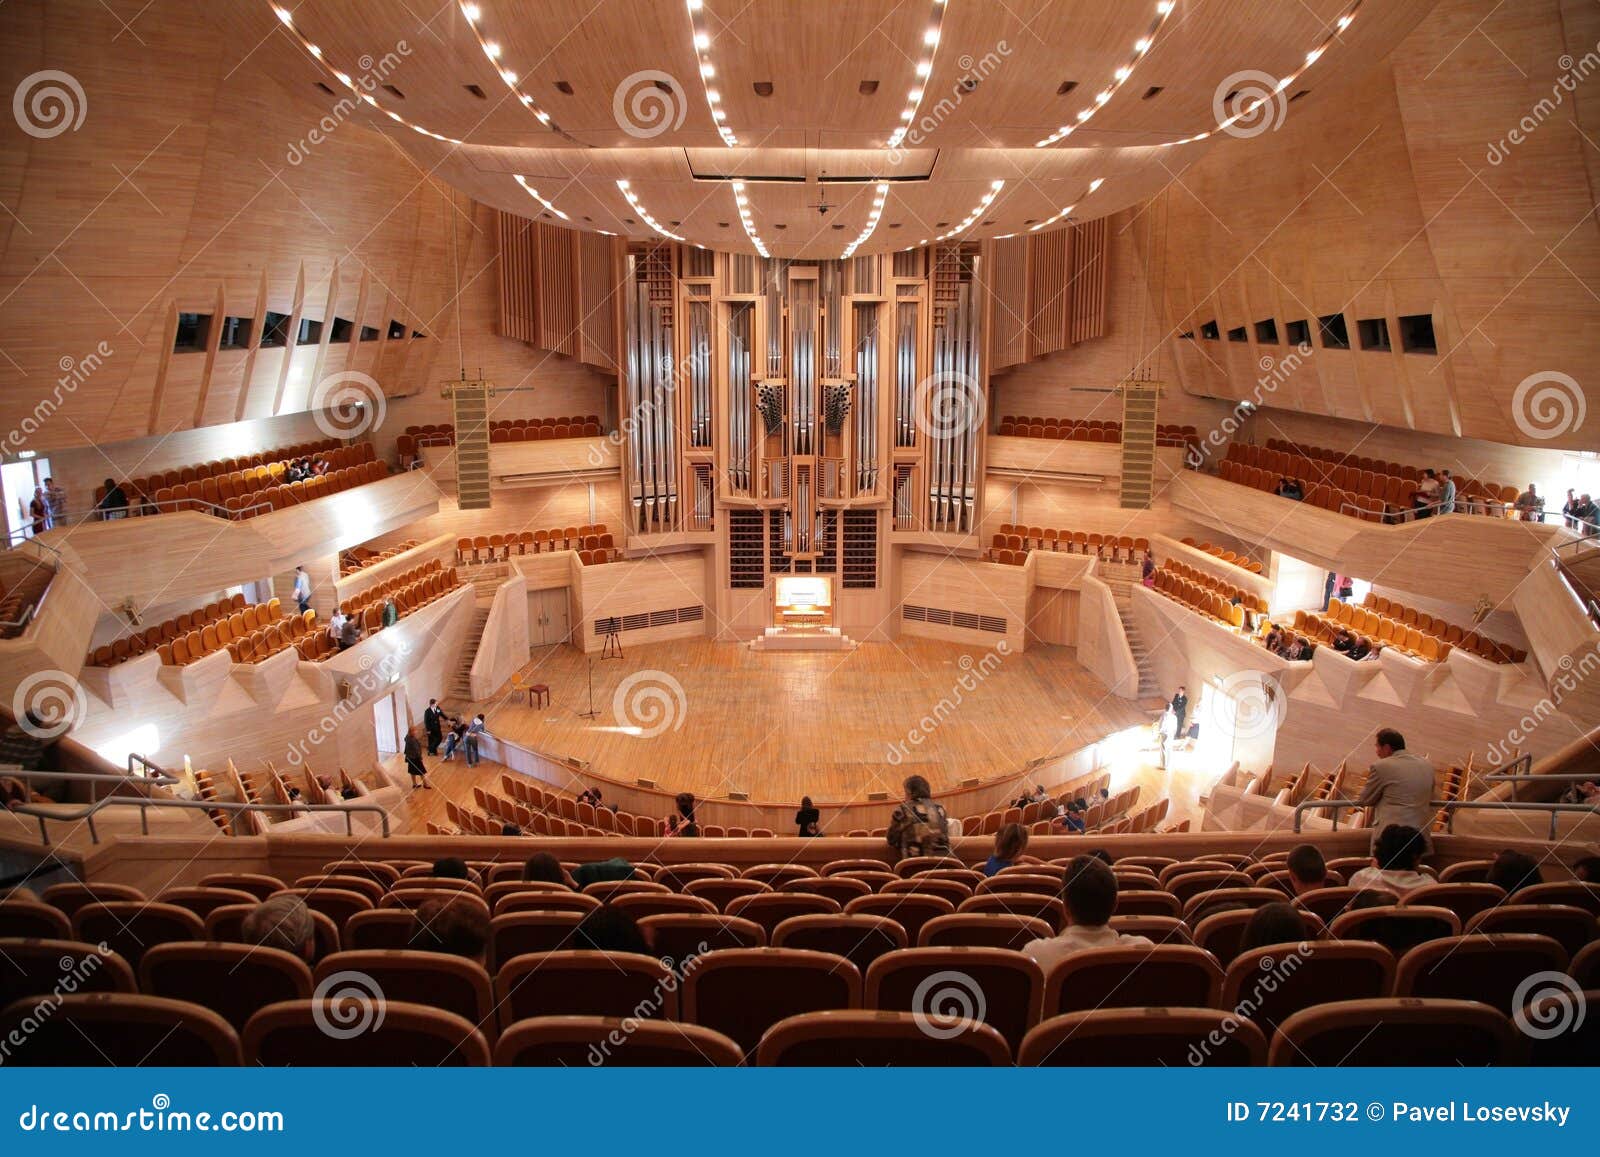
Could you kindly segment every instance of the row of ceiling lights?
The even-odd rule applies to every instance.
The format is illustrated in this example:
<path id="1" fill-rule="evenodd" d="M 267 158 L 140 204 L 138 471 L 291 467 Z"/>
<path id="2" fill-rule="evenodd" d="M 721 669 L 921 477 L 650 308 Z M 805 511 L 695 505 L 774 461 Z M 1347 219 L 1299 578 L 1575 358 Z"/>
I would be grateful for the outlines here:
<path id="1" fill-rule="evenodd" d="M 920 56 L 915 67 L 915 75 L 907 95 L 907 104 L 901 115 L 902 124 L 896 128 L 887 141 L 887 147 L 891 149 L 898 148 L 913 124 L 927 84 L 931 76 L 941 36 L 946 0 L 934 0 L 933 9 L 928 26 L 924 34 L 925 53 Z"/>
<path id="2" fill-rule="evenodd" d="M 1091 103 L 1077 112 L 1075 122 L 1062 126 L 1054 133 L 1036 143 L 1035 147 L 1046 147 L 1070 135 L 1080 126 L 1092 118 L 1129 79 L 1135 66 L 1150 50 L 1158 33 L 1175 8 L 1174 0 L 1158 0 L 1154 25 L 1147 34 L 1134 43 L 1134 54 L 1130 61 L 1116 70 L 1112 82 L 1098 92 Z"/>

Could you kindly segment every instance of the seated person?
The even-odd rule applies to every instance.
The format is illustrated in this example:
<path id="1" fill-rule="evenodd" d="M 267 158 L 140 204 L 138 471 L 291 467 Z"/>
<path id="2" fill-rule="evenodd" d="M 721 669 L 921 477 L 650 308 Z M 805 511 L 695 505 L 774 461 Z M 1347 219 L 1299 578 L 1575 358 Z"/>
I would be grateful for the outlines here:
<path id="1" fill-rule="evenodd" d="M 489 916 L 481 902 L 465 896 L 453 896 L 446 899 L 424 901 L 415 911 L 413 925 L 407 947 L 412 950 L 432 952 L 462 957 L 483 963 L 491 932 Z"/>
<path id="2" fill-rule="evenodd" d="M 280 893 L 258 904 L 244 919 L 241 930 L 242 936 L 247 943 L 284 950 L 309 963 L 314 962 L 316 954 L 315 927 L 311 911 L 300 896 Z"/>
<path id="3" fill-rule="evenodd" d="M 1291 850 L 1286 861 L 1294 896 L 1298 896 L 1310 891 L 1330 886 L 1325 860 L 1320 850 L 1315 845 L 1301 844 Z"/>
<path id="4" fill-rule="evenodd" d="M 580 890 L 591 884 L 599 882 L 632 880 L 636 874 L 632 865 L 626 858 L 614 857 L 606 860 L 581 864 L 572 870 L 571 875 L 574 887 Z"/>
<path id="5" fill-rule="evenodd" d="M 1108 922 L 1116 907 L 1118 884 L 1112 868 L 1097 856 L 1076 856 L 1068 866 L 1061 894 L 1066 910 L 1066 927 L 1059 936 L 1032 940 L 1021 949 L 1048 973 L 1051 967 L 1075 953 L 1092 948 L 1151 946 L 1151 940 L 1141 936 L 1121 934 L 1110 928 Z"/>
<path id="6" fill-rule="evenodd" d="M 999 873 L 1001 869 L 1018 863 L 1033 862 L 1032 858 L 1023 856 L 1029 837 L 1028 830 L 1018 823 L 1010 823 L 1002 826 L 995 835 L 994 851 L 981 869 L 985 876 L 991 877 Z"/>
<path id="7" fill-rule="evenodd" d="M 1574 875 L 1577 881 L 1589 883 L 1600 884 L 1600 856 L 1584 856 L 1574 866 Z"/>
<path id="8" fill-rule="evenodd" d="M 1348 653 L 1349 657 L 1355 660 L 1360 660 L 1375 656 L 1376 650 L 1365 638 L 1355 637 Z"/>
<path id="9" fill-rule="evenodd" d="M 1303 915 L 1289 902 L 1273 902 L 1257 908 L 1242 933 L 1239 948 L 1240 953 L 1273 945 L 1300 945 L 1307 939 L 1308 929 Z"/>
<path id="10" fill-rule="evenodd" d="M 1543 521 L 1543 514 L 1544 498 L 1537 493 L 1535 484 L 1530 482 L 1526 490 L 1517 497 L 1514 506 L 1519 518 L 1525 521 Z"/>
<path id="11" fill-rule="evenodd" d="M 1523 853 L 1507 849 L 1500 852 L 1493 861 L 1485 878 L 1487 882 L 1503 888 L 1507 895 L 1507 902 L 1516 902 L 1511 899 L 1519 890 L 1542 882 L 1539 864 L 1531 857 Z"/>
<path id="12" fill-rule="evenodd" d="M 582 919 L 573 931 L 571 942 L 573 949 L 608 952 L 623 952 L 651 956 L 649 939 L 632 917 L 622 910 L 607 905 L 590 911 Z"/>
<path id="13" fill-rule="evenodd" d="M 523 882 L 550 882 L 572 887 L 572 881 L 557 858 L 551 853 L 542 851 L 532 854 L 525 863 L 522 875 Z"/>
<path id="14" fill-rule="evenodd" d="M 1435 882 L 1433 878 L 1418 870 L 1422 856 L 1427 850 L 1426 840 L 1422 832 L 1413 827 L 1391 823 L 1381 831 L 1374 847 L 1373 866 L 1356 871 L 1349 880 L 1350 887 L 1388 891 L 1402 897 L 1419 887 Z"/>
<path id="15" fill-rule="evenodd" d="M 1348 656 L 1355 645 L 1355 637 L 1347 630 L 1340 628 L 1332 645 L 1334 651 Z"/>
<path id="16" fill-rule="evenodd" d="M 470 869 L 464 860 L 459 857 L 449 856 L 435 860 L 432 870 L 432 875 L 437 878 L 444 878 L 462 880 L 470 880 L 472 876 Z"/>

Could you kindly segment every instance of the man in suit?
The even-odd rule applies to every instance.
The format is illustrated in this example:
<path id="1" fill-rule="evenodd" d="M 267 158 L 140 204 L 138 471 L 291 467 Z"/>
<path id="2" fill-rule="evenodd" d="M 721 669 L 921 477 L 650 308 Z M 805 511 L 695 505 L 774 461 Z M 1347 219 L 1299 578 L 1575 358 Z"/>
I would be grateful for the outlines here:
<path id="1" fill-rule="evenodd" d="M 1435 783 L 1435 769 L 1429 761 L 1406 750 L 1404 737 L 1397 731 L 1385 728 L 1376 735 L 1376 752 L 1379 758 L 1372 766 L 1357 805 L 1372 808 L 1371 828 L 1375 838 L 1389 825 L 1399 825 L 1425 832 L 1430 828 L 1436 810 L 1432 805 Z"/>
<path id="2" fill-rule="evenodd" d="M 438 707 L 436 699 L 430 699 L 429 704 L 422 715 L 428 741 L 428 754 L 436 756 L 440 745 L 443 740 L 443 715 Z"/>
<path id="3" fill-rule="evenodd" d="M 1174 741 L 1181 741 L 1186 737 L 1188 702 L 1186 687 L 1180 685 L 1170 702 L 1170 708 L 1173 714 L 1175 723 Z"/>

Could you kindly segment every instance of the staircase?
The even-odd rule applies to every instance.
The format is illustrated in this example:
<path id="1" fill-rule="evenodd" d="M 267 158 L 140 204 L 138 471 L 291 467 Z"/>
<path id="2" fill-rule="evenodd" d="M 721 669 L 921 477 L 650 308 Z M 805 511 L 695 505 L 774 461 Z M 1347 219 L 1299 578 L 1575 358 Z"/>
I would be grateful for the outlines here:
<path id="1" fill-rule="evenodd" d="M 1131 614 L 1131 589 L 1137 569 L 1114 568 L 1102 565 L 1096 573 L 1112 592 L 1127 640 L 1139 673 L 1137 696 L 1140 700 L 1161 698 L 1161 692 L 1146 648 Z"/>
<path id="2" fill-rule="evenodd" d="M 1156 452 L 1157 411 L 1160 386 L 1157 382 L 1128 382 L 1121 383 L 1120 389 L 1123 397 L 1122 443 L 1120 506 L 1127 509 L 1148 509 L 1153 495 Z"/>
<path id="3" fill-rule="evenodd" d="M 459 509 L 485 509 L 490 506 L 489 463 L 489 429 L 487 412 L 488 384 L 482 381 L 454 383 L 451 387 L 454 412 L 457 501 Z"/>
<path id="4" fill-rule="evenodd" d="M 474 702 L 471 684 L 471 671 L 474 660 L 481 644 L 484 628 L 490 612 L 489 602 L 480 599 L 474 609 L 473 620 L 463 647 L 458 667 L 453 677 L 447 701 L 463 705 L 463 709 Z"/>

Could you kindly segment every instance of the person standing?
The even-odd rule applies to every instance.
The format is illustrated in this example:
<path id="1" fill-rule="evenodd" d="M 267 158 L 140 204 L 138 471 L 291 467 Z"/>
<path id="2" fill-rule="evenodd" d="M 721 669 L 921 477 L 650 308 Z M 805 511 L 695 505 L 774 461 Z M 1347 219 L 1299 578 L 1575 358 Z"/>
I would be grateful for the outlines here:
<path id="1" fill-rule="evenodd" d="M 104 480 L 104 492 L 97 506 L 103 520 L 114 520 L 124 518 L 127 514 L 128 500 L 121 486 L 110 477 Z"/>
<path id="2" fill-rule="evenodd" d="M 887 842 L 900 858 L 927 855 L 945 856 L 950 854 L 949 821 L 944 807 L 931 799 L 931 789 L 926 779 L 918 774 L 904 780 L 905 798 L 893 813 L 886 835 Z"/>
<path id="3" fill-rule="evenodd" d="M 1456 483 L 1448 469 L 1440 469 L 1440 492 L 1438 514 L 1454 513 L 1456 507 L 1457 487 Z"/>
<path id="4" fill-rule="evenodd" d="M 310 608 L 310 602 L 312 587 L 309 576 L 301 564 L 296 567 L 293 583 L 293 594 L 299 610 L 302 614 Z"/>
<path id="5" fill-rule="evenodd" d="M 820 811 L 814 807 L 810 796 L 802 797 L 800 807 L 796 813 L 794 821 L 797 827 L 797 834 L 801 837 L 815 837 L 819 835 Z"/>
<path id="6" fill-rule="evenodd" d="M 407 772 L 410 776 L 413 791 L 420 787 L 432 790 L 426 780 L 427 769 L 423 761 L 422 748 L 418 738 L 418 728 L 409 728 L 403 746 Z"/>
<path id="7" fill-rule="evenodd" d="M 1369 824 L 1375 839 L 1387 826 L 1396 825 L 1426 833 L 1436 812 L 1432 801 L 1437 773 L 1429 761 L 1406 750 L 1404 737 L 1397 730 L 1386 728 L 1377 732 L 1375 743 L 1378 760 L 1371 765 L 1370 772 L 1356 805 L 1373 809 Z"/>
<path id="8" fill-rule="evenodd" d="M 1580 504 L 1574 489 L 1569 488 L 1566 493 L 1567 497 L 1563 506 L 1564 526 L 1570 530 L 1577 529 L 1577 523 L 1576 510 Z"/>
<path id="9" fill-rule="evenodd" d="M 48 527 L 48 505 L 43 487 L 36 487 L 34 495 L 29 504 L 29 512 L 31 535 L 37 536 L 43 533 Z"/>
<path id="10" fill-rule="evenodd" d="M 1180 686 L 1172 698 L 1169 705 L 1174 717 L 1174 741 L 1181 741 L 1187 733 L 1187 722 L 1188 700 L 1185 686 Z"/>
<path id="11" fill-rule="evenodd" d="M 473 767 L 480 761 L 479 748 L 480 737 L 486 735 L 485 717 L 481 713 L 476 715 L 467 728 L 465 739 L 466 763 L 468 767 Z"/>
<path id="12" fill-rule="evenodd" d="M 66 495 L 64 489 L 56 485 L 52 477 L 46 477 L 45 482 L 45 493 L 48 507 L 49 519 L 49 526 L 53 528 L 63 524 L 66 513 Z"/>
<path id="13" fill-rule="evenodd" d="M 429 703 L 423 714 L 423 720 L 428 742 L 428 755 L 437 756 L 439 747 L 443 740 L 443 713 L 438 707 L 437 699 L 430 699 Z"/>

